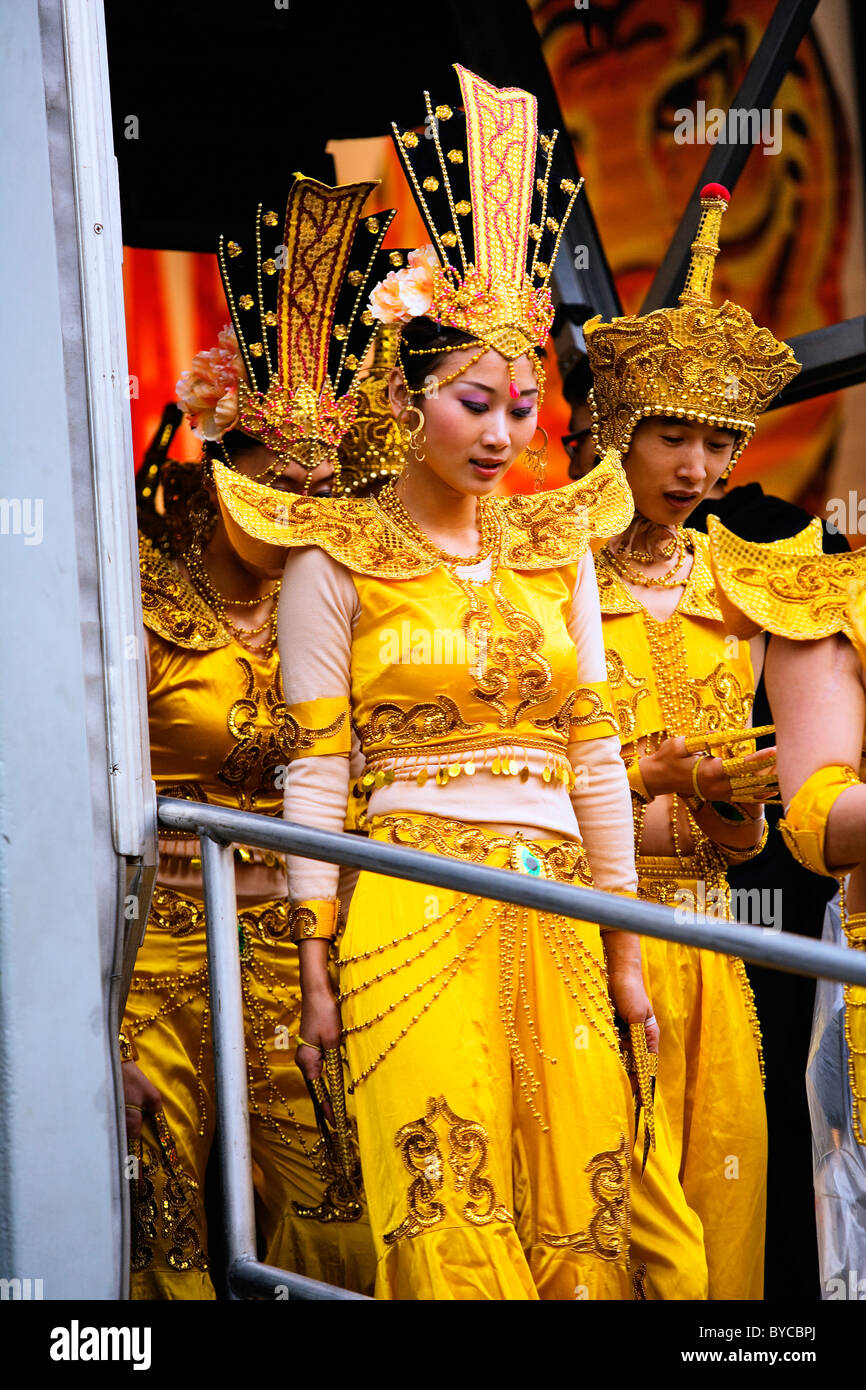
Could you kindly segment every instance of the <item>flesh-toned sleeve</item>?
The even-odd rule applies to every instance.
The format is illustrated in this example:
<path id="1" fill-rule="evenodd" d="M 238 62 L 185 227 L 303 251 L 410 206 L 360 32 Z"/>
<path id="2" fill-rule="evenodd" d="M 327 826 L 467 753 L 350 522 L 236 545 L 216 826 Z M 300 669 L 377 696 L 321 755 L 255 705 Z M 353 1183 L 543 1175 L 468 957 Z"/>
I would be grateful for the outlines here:
<path id="1" fill-rule="evenodd" d="M 350 679 L 352 628 L 357 616 L 357 596 L 349 571 L 317 547 L 289 551 L 282 582 L 278 616 L 278 639 L 286 709 L 283 748 L 288 760 L 284 791 L 284 818 L 319 829 L 341 832 L 344 827 L 348 800 L 351 750 Z M 332 900 L 338 895 L 339 866 L 288 855 L 288 889 L 290 901 Z"/>
<path id="2" fill-rule="evenodd" d="M 578 688 L 585 696 L 575 704 L 568 755 L 577 775 L 571 798 L 592 871 L 595 886 L 608 891 L 634 893 L 637 889 L 631 797 L 607 684 L 602 624 L 594 565 L 591 555 L 585 556 L 578 568 L 568 625 L 577 653 Z"/>

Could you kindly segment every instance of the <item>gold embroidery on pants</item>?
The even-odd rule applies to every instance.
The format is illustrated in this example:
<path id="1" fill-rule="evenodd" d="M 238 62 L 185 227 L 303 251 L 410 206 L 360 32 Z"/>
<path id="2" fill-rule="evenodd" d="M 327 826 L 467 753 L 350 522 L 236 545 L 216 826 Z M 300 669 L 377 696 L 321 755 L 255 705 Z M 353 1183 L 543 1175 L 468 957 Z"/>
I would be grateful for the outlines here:
<path id="1" fill-rule="evenodd" d="M 646 1263 L 641 1263 L 633 1273 L 632 1278 L 633 1296 L 635 1301 L 647 1301 L 647 1295 L 645 1289 L 645 1283 L 647 1275 L 647 1267 Z"/>
<path id="2" fill-rule="evenodd" d="M 445 1183 L 446 1172 L 439 1140 L 433 1125 L 438 1116 L 449 1125 L 448 1138 L 450 1149 L 448 1164 L 454 1175 L 454 1191 L 465 1194 L 467 1199 L 462 1210 L 463 1217 L 477 1227 L 498 1221 L 513 1223 L 514 1218 L 505 1206 L 498 1203 L 492 1181 L 484 1175 L 489 1159 L 489 1135 L 480 1123 L 459 1117 L 448 1106 L 444 1096 L 428 1098 L 425 1116 L 402 1127 L 395 1136 L 395 1146 L 401 1150 L 404 1164 L 413 1177 L 407 1192 L 408 1214 L 396 1229 L 384 1235 L 385 1244 L 391 1245 L 404 1236 L 413 1237 L 439 1223 L 445 1217 L 445 1205 L 439 1199 Z"/>
<path id="3" fill-rule="evenodd" d="M 617 1150 L 601 1152 L 592 1158 L 584 1170 L 590 1174 L 590 1191 L 597 1208 L 585 1230 L 563 1235 L 540 1231 L 540 1240 L 555 1248 L 569 1248 L 581 1253 L 589 1253 L 606 1260 L 617 1260 L 626 1252 L 628 1243 L 629 1151 L 626 1138 L 623 1134 Z"/>

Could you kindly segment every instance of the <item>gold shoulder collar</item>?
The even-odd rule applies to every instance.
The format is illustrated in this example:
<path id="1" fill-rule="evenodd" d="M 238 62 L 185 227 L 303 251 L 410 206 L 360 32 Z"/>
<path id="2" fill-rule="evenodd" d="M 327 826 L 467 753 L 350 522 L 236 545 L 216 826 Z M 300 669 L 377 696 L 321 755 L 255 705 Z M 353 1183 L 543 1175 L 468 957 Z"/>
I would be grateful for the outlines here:
<path id="1" fill-rule="evenodd" d="M 694 559 L 684 592 L 677 611 L 682 614 L 722 622 L 722 616 L 717 597 L 709 556 L 709 540 L 707 534 L 687 527 L 687 534 L 693 546 Z"/>
<path id="2" fill-rule="evenodd" d="M 854 640 L 854 627 L 851 610 L 851 588 L 866 579 L 866 550 L 825 555 L 822 548 L 822 523 L 815 517 L 798 536 L 764 544 L 743 540 L 723 526 L 716 517 L 709 518 L 712 565 L 716 580 L 730 603 L 767 632 L 795 640 L 813 640 L 841 633 Z"/>
<path id="3" fill-rule="evenodd" d="M 146 537 L 139 532 L 139 555 L 143 619 L 145 626 L 173 645 L 193 650 L 212 650 L 229 644 L 230 636 L 191 586 L 181 576 L 165 555 Z"/>
<path id="4" fill-rule="evenodd" d="M 634 503 L 621 463 L 612 450 L 585 478 L 564 487 L 530 495 L 517 494 L 496 500 L 497 511 L 503 526 L 504 537 L 502 563 L 513 568 L 525 570 L 543 569 L 571 563 L 582 559 L 592 539 L 606 539 L 625 530 L 634 514 Z"/>
<path id="5" fill-rule="evenodd" d="M 213 469 L 221 509 L 229 527 L 233 543 L 245 558 L 257 562 L 263 551 L 318 546 L 352 571 L 374 577 L 409 578 L 432 572 L 439 562 L 417 554 L 375 504 L 374 499 L 349 497 L 319 498 L 286 493 L 250 480 L 216 462 Z"/>
<path id="6" fill-rule="evenodd" d="M 709 541 L 704 534 L 689 528 L 688 535 L 693 547 L 693 562 L 682 597 L 675 611 L 680 615 L 698 617 L 720 622 L 722 618 L 709 560 Z M 644 606 L 630 590 L 610 563 L 604 549 L 595 555 L 597 580 L 602 614 L 609 615 L 640 613 Z"/>
<path id="7" fill-rule="evenodd" d="M 317 498 L 287 494 L 250 480 L 217 462 L 213 469 L 220 505 L 233 542 L 244 558 L 270 569 L 277 568 L 280 550 L 316 545 L 353 571 L 374 577 L 403 579 L 431 573 L 441 562 L 417 550 L 372 498 Z M 501 564 L 518 569 L 543 569 L 575 562 L 585 554 L 591 538 L 617 534 L 627 526 L 633 513 L 633 501 L 620 462 L 611 456 L 598 465 L 587 478 L 566 487 L 529 496 L 521 495 L 493 499 L 503 534 Z"/>

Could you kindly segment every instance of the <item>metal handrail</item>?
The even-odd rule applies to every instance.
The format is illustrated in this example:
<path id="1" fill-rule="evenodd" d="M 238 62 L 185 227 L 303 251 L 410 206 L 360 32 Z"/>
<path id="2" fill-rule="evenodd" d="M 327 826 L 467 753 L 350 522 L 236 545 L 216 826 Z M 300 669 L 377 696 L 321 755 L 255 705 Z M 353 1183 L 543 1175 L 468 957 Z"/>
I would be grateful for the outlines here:
<path id="1" fill-rule="evenodd" d="M 764 928 L 719 922 L 695 912 L 692 922 L 678 922 L 672 909 L 627 898 L 370 840 L 352 834 L 323 831 L 267 816 L 159 796 L 158 816 L 161 827 L 200 836 L 218 1115 L 218 1141 L 223 1179 L 229 1295 L 235 1298 L 271 1295 L 304 1300 L 359 1300 L 364 1296 L 260 1263 L 256 1256 L 251 1149 L 233 845 L 239 843 L 406 879 L 724 953 L 786 971 L 866 985 L 866 955 L 799 936 L 771 934 Z"/>
<path id="2" fill-rule="evenodd" d="M 157 799 L 161 826 L 197 834 L 201 830 L 219 841 L 264 848 L 473 894 L 480 896 L 718 952 L 785 971 L 866 986 L 866 955 L 790 933 L 785 934 L 746 924 L 722 922 L 695 911 L 688 922 L 677 921 L 674 909 L 597 890 L 569 885 L 370 840 L 357 835 L 324 831 L 258 814 L 162 797 Z"/>

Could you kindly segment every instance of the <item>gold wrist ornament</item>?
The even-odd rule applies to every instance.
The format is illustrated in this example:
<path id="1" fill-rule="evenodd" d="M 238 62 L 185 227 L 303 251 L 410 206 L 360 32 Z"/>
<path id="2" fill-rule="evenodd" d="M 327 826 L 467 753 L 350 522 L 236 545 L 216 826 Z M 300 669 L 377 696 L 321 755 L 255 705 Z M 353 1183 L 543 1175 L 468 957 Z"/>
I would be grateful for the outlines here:
<path id="1" fill-rule="evenodd" d="M 733 846 L 717 840 L 713 841 L 723 852 L 731 863 L 743 863 L 757 856 L 765 847 L 769 831 L 769 827 L 765 821 L 760 839 L 755 845 L 745 847 Z"/>
<path id="2" fill-rule="evenodd" d="M 647 790 L 640 768 L 640 759 L 638 756 L 627 769 L 627 777 L 631 790 L 639 796 L 643 802 L 648 802 L 653 799 L 652 795 Z"/>
<path id="3" fill-rule="evenodd" d="M 814 873 L 841 879 L 857 865 L 853 864 L 829 870 L 825 859 L 825 843 L 826 827 L 830 812 L 838 797 L 850 787 L 861 785 L 860 777 L 853 767 L 846 765 L 830 765 L 815 772 L 803 783 L 790 803 L 785 818 L 779 821 L 779 828 L 790 851 L 798 861 Z"/>
<path id="4" fill-rule="evenodd" d="M 315 939 L 325 939 L 332 940 L 336 934 L 340 906 L 339 899 L 332 900 L 306 900 L 292 905 L 289 910 L 288 919 L 291 941 L 295 943 Z"/>
<path id="5" fill-rule="evenodd" d="M 134 1043 L 125 1032 L 121 1030 L 118 1035 L 120 1055 L 122 1063 L 137 1061 L 138 1057 L 137 1049 Z"/>
<path id="6" fill-rule="evenodd" d="M 711 756 L 708 754 L 701 754 L 697 759 L 692 768 L 691 777 L 693 788 L 699 805 L 698 809 L 704 805 L 706 800 L 701 790 L 699 783 L 699 770 L 703 761 Z"/>

